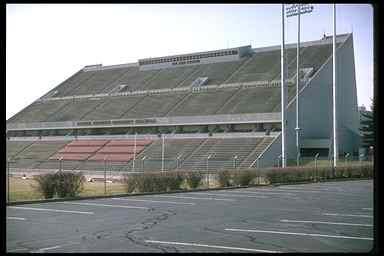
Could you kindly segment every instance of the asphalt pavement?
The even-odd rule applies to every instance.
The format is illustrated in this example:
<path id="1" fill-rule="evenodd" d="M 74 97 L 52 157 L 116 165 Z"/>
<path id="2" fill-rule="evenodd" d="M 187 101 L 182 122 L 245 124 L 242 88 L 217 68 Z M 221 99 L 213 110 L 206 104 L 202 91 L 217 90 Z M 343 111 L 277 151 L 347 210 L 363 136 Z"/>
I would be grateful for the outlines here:
<path id="1" fill-rule="evenodd" d="M 71 252 L 219 252 L 272 252 L 369 252 L 373 245 L 373 180 L 368 180 L 319 183 L 273 187 L 257 187 L 237 189 L 138 196 L 18 205 L 7 207 L 6 234 L 7 252 L 44 252 L 48 253 Z"/>

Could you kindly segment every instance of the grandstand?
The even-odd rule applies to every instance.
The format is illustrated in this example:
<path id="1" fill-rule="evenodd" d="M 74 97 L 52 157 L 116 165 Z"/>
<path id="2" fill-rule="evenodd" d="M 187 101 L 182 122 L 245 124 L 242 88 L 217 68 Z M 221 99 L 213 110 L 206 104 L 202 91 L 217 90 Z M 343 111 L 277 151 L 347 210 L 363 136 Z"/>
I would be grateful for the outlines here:
<path id="1" fill-rule="evenodd" d="M 136 63 L 107 66 L 97 65 L 86 66 L 15 115 L 7 121 L 7 158 L 13 161 L 12 166 L 20 170 L 57 170 L 60 162 L 63 169 L 96 171 L 104 170 L 106 164 L 112 169 L 118 171 L 135 171 L 183 169 L 192 170 L 246 168 L 257 166 L 265 167 L 274 165 L 281 152 L 280 45 L 253 49 L 250 45 L 242 47 L 140 60 Z M 301 153 L 319 151 L 326 155 L 332 155 L 332 37 L 326 37 L 319 40 L 301 43 L 300 98 Z M 357 153 L 359 144 L 359 120 L 357 104 L 353 44 L 353 34 L 344 34 L 337 37 L 338 85 L 338 131 L 340 135 L 339 153 Z M 287 145 L 288 159 L 296 159 L 295 132 L 296 44 L 288 44 L 286 55 L 288 96 L 287 119 Z"/>

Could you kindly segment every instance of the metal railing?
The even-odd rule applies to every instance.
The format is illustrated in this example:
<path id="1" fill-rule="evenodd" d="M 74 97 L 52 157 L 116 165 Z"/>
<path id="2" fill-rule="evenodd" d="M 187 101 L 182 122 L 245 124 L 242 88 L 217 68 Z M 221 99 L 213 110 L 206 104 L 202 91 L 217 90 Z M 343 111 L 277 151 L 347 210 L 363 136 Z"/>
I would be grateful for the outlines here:
<path id="1" fill-rule="evenodd" d="M 99 120 L 77 121 L 51 122 L 41 122 L 19 123 L 7 123 L 7 130 L 22 130 L 55 129 L 89 128 L 98 128 L 121 127 L 159 126 L 164 125 L 194 125 L 217 124 L 246 123 L 272 123 L 279 122 L 281 117 L 281 112 L 270 112 L 268 113 L 236 114 L 209 115 L 199 116 L 185 116 L 163 117 L 136 119 Z"/>

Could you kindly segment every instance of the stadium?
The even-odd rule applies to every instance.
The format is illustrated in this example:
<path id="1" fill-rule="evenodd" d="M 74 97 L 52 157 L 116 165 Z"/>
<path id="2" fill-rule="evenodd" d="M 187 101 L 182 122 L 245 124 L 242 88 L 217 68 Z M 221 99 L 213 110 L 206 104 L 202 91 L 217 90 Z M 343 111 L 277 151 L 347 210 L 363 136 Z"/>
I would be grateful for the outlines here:
<path id="1" fill-rule="evenodd" d="M 7 143 L 7 159 L 12 163 L 11 168 L 14 172 L 30 173 L 63 169 L 90 172 L 104 170 L 107 164 L 109 170 L 117 172 L 159 171 L 180 169 L 187 170 L 218 170 L 277 166 L 281 155 L 281 56 L 280 45 L 258 48 L 247 45 L 240 47 L 170 56 L 142 59 L 134 63 L 107 66 L 99 65 L 89 65 L 80 70 L 8 120 L 6 125 Z M 332 36 L 324 36 L 317 41 L 301 42 L 300 55 L 299 92 L 300 156 L 313 156 L 318 152 L 322 158 L 332 159 Z M 338 35 L 336 39 L 337 59 L 337 103 L 339 155 L 357 155 L 360 142 L 353 41 L 353 33 Z M 286 44 L 286 51 L 288 104 L 287 102 L 286 145 L 288 164 L 296 164 L 295 124 L 296 112 L 296 44 Z"/>

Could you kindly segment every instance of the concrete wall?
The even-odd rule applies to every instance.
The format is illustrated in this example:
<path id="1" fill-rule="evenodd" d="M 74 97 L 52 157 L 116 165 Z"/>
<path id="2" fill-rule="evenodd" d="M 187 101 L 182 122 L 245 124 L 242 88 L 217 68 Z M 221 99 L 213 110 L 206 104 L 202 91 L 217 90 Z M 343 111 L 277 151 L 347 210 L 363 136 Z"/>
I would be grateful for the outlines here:
<path id="1" fill-rule="evenodd" d="M 332 55 L 330 57 L 312 78 L 307 85 L 302 88 L 299 94 L 299 127 L 302 129 L 300 133 L 300 140 L 307 139 L 333 139 L 332 124 L 332 120 L 333 116 L 332 111 Z M 338 137 L 339 153 L 351 153 L 358 151 L 359 143 L 359 117 L 357 101 L 353 44 L 353 38 L 351 34 L 344 43 L 337 50 L 337 99 Z M 286 140 L 287 159 L 296 159 L 296 136 L 295 132 L 296 122 L 296 97 L 288 105 L 287 109 Z M 274 144 L 279 144 L 278 147 L 274 146 L 269 149 L 265 157 L 273 159 L 272 164 L 276 162 L 277 156 L 281 154 L 281 139 L 274 141 Z"/>

